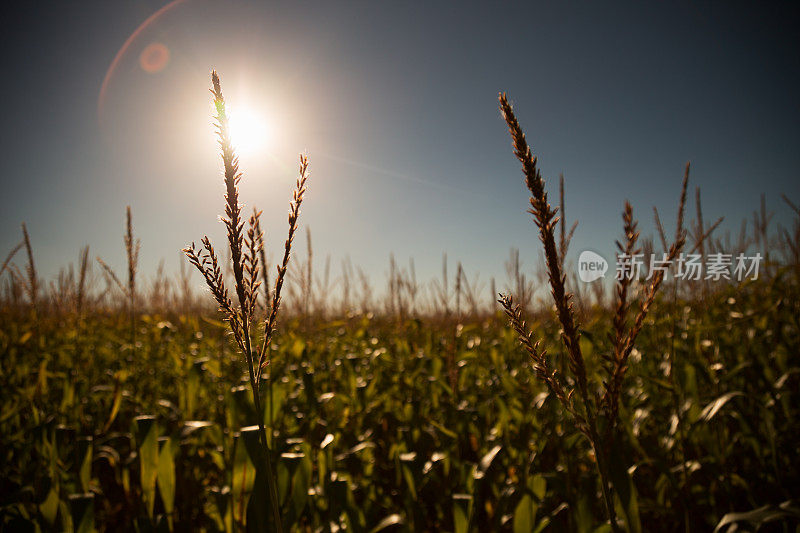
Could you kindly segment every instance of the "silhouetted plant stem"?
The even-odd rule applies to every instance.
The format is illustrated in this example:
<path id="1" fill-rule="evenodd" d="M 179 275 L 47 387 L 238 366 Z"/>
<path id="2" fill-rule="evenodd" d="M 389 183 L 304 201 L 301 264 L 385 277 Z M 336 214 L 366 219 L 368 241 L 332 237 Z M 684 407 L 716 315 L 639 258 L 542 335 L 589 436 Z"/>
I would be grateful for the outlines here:
<path id="1" fill-rule="evenodd" d="M 561 248 L 556 247 L 555 227 L 559 222 L 558 209 L 550 206 L 536 158 L 528 145 L 523 131 L 505 94 L 499 96 L 500 109 L 509 129 L 515 154 L 521 163 L 526 185 L 530 192 L 530 209 L 544 249 L 547 273 L 558 320 L 562 327 L 561 340 L 566 350 L 567 368 L 575 383 L 574 388 L 555 371 L 551 370 L 545 353 L 532 338 L 532 334 L 526 327 L 519 304 L 515 306 L 509 296 L 501 296 L 500 301 L 508 315 L 511 327 L 517 332 L 519 341 L 533 359 L 536 375 L 559 400 L 579 430 L 589 441 L 594 453 L 608 518 L 612 531 L 619 531 L 615 512 L 609 468 L 617 434 L 618 411 L 623 381 L 635 343 L 665 275 L 664 268 L 652 272 L 645 287 L 641 306 L 632 323 L 627 327 L 626 318 L 628 307 L 627 292 L 630 281 L 624 276 L 618 281 L 616 311 L 613 323 L 613 355 L 603 356 L 608 377 L 603 383 L 604 393 L 601 398 L 589 389 L 585 363 L 580 345 L 580 335 L 570 293 L 565 288 L 566 277 L 563 272 L 563 262 L 568 239 L 562 223 Z M 679 255 L 685 242 L 683 218 L 689 172 L 687 163 L 682 185 L 675 238 L 665 258 L 667 266 Z M 626 202 L 623 218 L 625 229 L 625 244 L 618 243 L 618 250 L 629 255 L 634 250 L 638 235 L 630 204 Z M 563 180 L 560 186 L 563 210 Z M 598 419 L 607 422 L 598 428 Z"/>
<path id="2" fill-rule="evenodd" d="M 242 176 L 231 140 L 225 103 L 217 73 L 212 71 L 212 79 L 217 133 L 224 166 L 225 200 L 225 216 L 222 220 L 226 228 L 238 305 L 234 304 L 229 297 L 218 257 L 208 237 L 202 238 L 202 247 L 198 249 L 193 243 L 183 250 L 189 260 L 200 272 L 229 324 L 233 336 L 246 361 L 262 450 L 266 464 L 266 481 L 275 530 L 279 533 L 283 531 L 277 488 L 277 481 L 272 463 L 272 454 L 264 423 L 265 418 L 260 395 L 261 373 L 269 361 L 267 351 L 276 328 L 281 289 L 287 270 L 292 241 L 297 227 L 300 208 L 308 175 L 308 159 L 301 155 L 300 173 L 290 206 L 289 223 L 289 235 L 285 244 L 284 258 L 279 267 L 271 306 L 264 324 L 264 341 L 258 353 L 252 347 L 252 329 L 256 312 L 259 286 L 266 277 L 262 272 L 266 265 L 262 234 L 259 221 L 260 212 L 255 209 L 248 222 L 248 231 L 244 232 L 245 221 L 242 216 L 242 207 L 238 199 L 238 184 Z M 272 409 L 270 398 L 270 430 Z"/>

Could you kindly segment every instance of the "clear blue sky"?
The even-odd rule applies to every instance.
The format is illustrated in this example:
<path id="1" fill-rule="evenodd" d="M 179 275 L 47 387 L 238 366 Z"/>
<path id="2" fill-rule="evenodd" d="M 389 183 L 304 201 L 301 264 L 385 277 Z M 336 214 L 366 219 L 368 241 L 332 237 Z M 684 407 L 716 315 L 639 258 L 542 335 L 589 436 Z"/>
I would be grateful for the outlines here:
<path id="1" fill-rule="evenodd" d="M 272 134 L 261 150 L 242 155 L 242 201 L 263 208 L 271 255 L 276 258 L 286 231 L 286 211 L 300 151 L 308 151 L 313 174 L 301 221 L 312 229 L 316 259 L 331 253 L 335 266 L 347 254 L 382 284 L 392 251 L 401 264 L 413 256 L 421 279 L 438 274 L 443 251 L 474 273 L 502 278 L 509 247 L 519 247 L 529 267 L 540 250 L 534 226 L 526 212 L 527 193 L 497 106 L 497 91 L 508 91 L 550 186 L 551 198 L 557 200 L 557 173 L 566 174 L 568 220 L 580 219 L 572 253 L 587 247 L 609 253 L 621 230 L 620 215 L 624 199 L 631 199 L 645 233 L 651 233 L 652 205 L 658 206 L 671 230 L 684 163 L 692 160 L 692 184 L 702 187 L 706 221 L 725 216 L 734 230 L 757 206 L 763 191 L 779 222 L 789 222 L 789 210 L 779 200 L 780 192 L 800 201 L 800 130 L 798 12 L 788 3 L 549 4 L 497 2 L 216 2 L 188 0 L 171 7 L 139 31 L 122 54 L 120 49 L 146 20 L 167 4 L 132 0 L 121 2 L 19 3 L 3 8 L 2 33 L 4 127 L 0 129 L 0 249 L 3 255 L 20 239 L 19 222 L 27 222 L 42 275 L 52 276 L 86 244 L 119 269 L 123 264 L 124 206 L 132 205 L 136 231 L 142 240 L 142 270 L 150 275 L 162 258 L 169 272 L 177 272 L 180 248 L 207 232 L 222 246 L 222 185 L 212 133 L 209 72 L 216 67 L 231 106 L 257 108 Z M 142 68 L 142 51 L 157 42 L 170 53 L 150 74 Z"/>

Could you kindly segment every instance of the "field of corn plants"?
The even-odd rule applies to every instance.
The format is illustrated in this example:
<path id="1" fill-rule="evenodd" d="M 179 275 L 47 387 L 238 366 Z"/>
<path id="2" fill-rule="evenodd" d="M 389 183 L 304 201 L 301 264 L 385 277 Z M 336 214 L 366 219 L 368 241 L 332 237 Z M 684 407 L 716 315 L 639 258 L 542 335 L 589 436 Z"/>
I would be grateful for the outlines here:
<path id="1" fill-rule="evenodd" d="M 224 221 L 229 240 L 220 252 L 207 239 L 184 250 L 214 296 L 192 293 L 188 278 L 137 279 L 138 249 L 130 209 L 125 241 L 129 270 L 121 276 L 83 250 L 76 265 L 48 284 L 37 275 L 35 241 L 24 226 L 21 241 L 2 265 L 0 332 L 0 531 L 23 531 L 471 531 L 797 531 L 800 526 L 800 401 L 800 268 L 800 213 L 788 197 L 784 200 L 797 216 L 794 229 L 771 228 L 765 203 L 739 238 L 738 250 L 757 250 L 766 258 L 757 280 L 685 283 L 660 274 L 588 293 L 565 274 L 569 235 L 556 210 L 548 202 L 545 183 L 505 94 L 499 99 L 531 197 L 532 233 L 540 236 L 544 252 L 540 275 L 527 281 L 512 253 L 508 281 L 480 293 L 459 264 L 452 276 L 425 285 L 392 261 L 387 290 L 358 282 L 348 267 L 337 297 L 312 274 L 310 235 L 308 253 L 291 249 L 309 174 L 309 160 L 302 156 L 283 261 L 267 276 L 258 212 L 243 214 L 238 198 L 239 165 L 227 134 L 224 96 L 215 73 L 213 87 L 226 187 Z M 681 192 L 676 182 L 678 225 L 674 235 L 639 240 L 633 208 L 622 199 L 620 253 L 656 249 L 674 257 L 684 251 L 711 252 L 734 248 L 703 225 L 699 191 L 695 198 L 696 216 L 686 218 L 688 165 Z M 281 309 L 284 280 L 289 296 Z"/>

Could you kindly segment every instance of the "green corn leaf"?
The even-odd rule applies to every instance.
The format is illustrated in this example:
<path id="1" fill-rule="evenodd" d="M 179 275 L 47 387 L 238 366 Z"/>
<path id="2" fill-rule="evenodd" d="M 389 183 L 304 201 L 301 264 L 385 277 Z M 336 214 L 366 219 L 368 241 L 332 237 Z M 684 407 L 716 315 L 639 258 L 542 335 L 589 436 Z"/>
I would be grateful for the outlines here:
<path id="1" fill-rule="evenodd" d="M 453 509 L 455 533 L 467 533 L 469 529 L 469 525 L 471 514 L 473 497 L 468 494 L 455 494 L 453 497 Z"/>
<path id="2" fill-rule="evenodd" d="M 479 468 L 482 473 L 486 473 L 489 469 L 493 463 L 496 457 L 501 450 L 503 446 L 497 445 L 482 457 L 479 464 Z"/>
<path id="3" fill-rule="evenodd" d="M 74 494 L 69 496 L 70 512 L 72 519 L 74 533 L 92 533 L 94 530 L 94 494 L 89 493 L 83 494 Z"/>
<path id="4" fill-rule="evenodd" d="M 800 518 L 800 502 L 793 500 L 789 500 L 777 505 L 766 505 L 750 511 L 744 512 L 729 513 L 724 516 L 714 529 L 714 533 L 721 532 L 726 526 L 730 526 L 725 530 L 731 532 L 739 530 L 735 524 L 742 522 L 747 522 L 753 525 L 757 530 L 762 525 L 766 523 L 789 518 L 796 521 Z"/>
<path id="5" fill-rule="evenodd" d="M 255 468 L 255 476 L 252 488 L 252 493 L 247 506 L 247 530 L 257 532 L 272 531 L 270 516 L 271 503 L 267 487 L 266 466 L 267 457 L 259 439 L 259 426 L 252 426 L 241 429 L 241 438 L 244 444 L 251 463 Z"/>
<path id="6" fill-rule="evenodd" d="M 737 391 L 733 391 L 725 394 L 719 397 L 707 405 L 702 411 L 697 421 L 708 422 L 713 419 L 713 418 L 728 401 L 735 397 L 745 395 L 741 392 Z"/>
<path id="7" fill-rule="evenodd" d="M 157 484 L 159 493 L 170 523 L 172 522 L 172 514 L 174 510 L 176 483 L 174 457 L 173 446 L 171 437 L 163 441 L 159 455 L 157 471 Z"/>
<path id="8" fill-rule="evenodd" d="M 136 430 L 137 434 L 136 438 L 140 463 L 140 481 L 148 515 L 152 520 L 156 494 L 156 483 L 158 471 L 158 429 L 155 417 L 146 415 L 135 418 Z"/>
<path id="9" fill-rule="evenodd" d="M 77 446 L 77 456 L 78 476 L 81 490 L 85 492 L 89 492 L 91 477 L 91 472 L 93 453 L 93 438 L 89 436 L 78 439 Z"/>
<path id="10" fill-rule="evenodd" d="M 233 520 L 238 523 L 244 523 L 246 519 L 245 513 L 255 479 L 255 467 L 251 462 L 242 438 L 241 434 L 235 438 L 234 451 L 233 471 L 231 480 L 232 506 Z"/>
<path id="11" fill-rule="evenodd" d="M 520 500 L 515 509 L 513 517 L 513 533 L 529 533 L 533 531 L 535 518 L 537 507 L 530 494 L 526 492 Z"/>
<path id="12" fill-rule="evenodd" d="M 376 533 L 388 530 L 394 526 L 398 526 L 403 525 L 405 521 L 401 515 L 397 514 L 393 514 L 386 517 L 379 522 L 369 533 Z"/>
<path id="13" fill-rule="evenodd" d="M 39 505 L 39 509 L 45 519 L 51 526 L 55 525 L 59 507 L 59 497 L 58 492 L 54 487 L 49 491 L 47 496 L 43 502 Z"/>

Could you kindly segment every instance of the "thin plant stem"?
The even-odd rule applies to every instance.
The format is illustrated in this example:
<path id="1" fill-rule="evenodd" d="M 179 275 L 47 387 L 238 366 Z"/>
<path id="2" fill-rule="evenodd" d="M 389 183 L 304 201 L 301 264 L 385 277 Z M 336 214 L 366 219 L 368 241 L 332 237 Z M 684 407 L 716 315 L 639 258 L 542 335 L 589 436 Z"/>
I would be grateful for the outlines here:
<path id="1" fill-rule="evenodd" d="M 308 159 L 301 154 L 300 174 L 290 207 L 289 234 L 285 246 L 283 262 L 279 265 L 275 288 L 264 324 L 264 340 L 259 351 L 253 349 L 252 335 L 260 283 L 265 279 L 266 258 L 263 248 L 263 236 L 259 222 L 260 212 L 255 210 L 250 218 L 247 233 L 243 231 L 245 223 L 239 198 L 238 184 L 242 176 L 231 140 L 225 102 L 217 73 L 212 71 L 212 91 L 216 113 L 216 128 L 224 167 L 225 199 L 225 216 L 222 220 L 226 227 L 232 268 L 238 305 L 234 304 L 228 294 L 220 261 L 208 237 L 202 238 L 202 247 L 197 249 L 193 243 L 183 250 L 190 262 L 200 271 L 225 317 L 235 340 L 245 359 L 257 418 L 260 443 L 266 464 L 266 481 L 275 530 L 279 533 L 283 531 L 280 507 L 269 439 L 264 425 L 265 415 L 260 393 L 261 374 L 268 362 L 268 349 L 276 328 L 281 289 L 287 270 L 291 246 L 296 229 L 308 173 Z M 270 375 L 270 431 L 272 431 L 272 391 Z"/>

